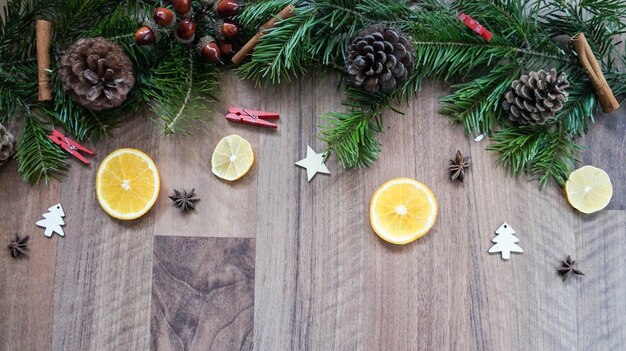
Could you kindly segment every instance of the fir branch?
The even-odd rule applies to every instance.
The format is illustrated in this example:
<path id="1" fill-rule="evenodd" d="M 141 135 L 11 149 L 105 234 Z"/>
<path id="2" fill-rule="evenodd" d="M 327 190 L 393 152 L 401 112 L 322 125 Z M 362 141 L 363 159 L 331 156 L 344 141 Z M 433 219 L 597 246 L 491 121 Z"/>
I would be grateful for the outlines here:
<path id="1" fill-rule="evenodd" d="M 273 1 L 258 1 L 246 5 L 244 11 L 236 16 L 236 20 L 245 28 L 250 29 L 250 33 L 251 35 L 255 34 L 258 28 L 268 20 L 277 14 L 281 10 L 288 5 L 294 2 L 291 0 L 277 0 Z"/>
<path id="2" fill-rule="evenodd" d="M 259 84 L 263 79 L 272 83 L 279 83 L 283 81 L 289 81 L 306 73 L 311 66 L 315 64 L 317 60 L 313 57 L 311 47 L 311 39 L 314 35 L 315 21 L 315 9 L 311 7 L 298 7 L 295 16 L 279 21 L 275 27 L 267 31 L 256 47 L 252 56 L 252 60 L 242 65 L 238 70 L 240 77 L 253 80 Z"/>
<path id="3" fill-rule="evenodd" d="M 322 130 L 320 138 L 328 144 L 328 150 L 333 150 L 342 166 L 346 168 L 361 167 L 368 167 L 375 161 L 377 156 L 380 151 L 380 145 L 375 136 L 375 132 L 382 132 L 382 114 L 377 111 L 361 111 L 355 110 L 344 113 L 326 113 L 320 117 L 325 124 Z"/>
<path id="4" fill-rule="evenodd" d="M 31 0 L 27 1 L 19 0 L 9 0 L 2 7 L 3 15 L 0 15 L 0 61 L 4 64 L 32 59 L 34 55 L 34 30 L 35 20 L 39 18 L 45 18 L 50 16 L 52 7 L 49 0 Z"/>
<path id="5" fill-rule="evenodd" d="M 193 50 L 187 49 L 179 45 L 173 45 L 168 53 L 153 70 L 151 74 L 142 78 L 138 83 L 142 98 L 146 99 L 155 115 L 155 121 L 162 126 L 164 134 L 180 133 L 187 134 L 197 121 L 203 121 L 210 117 L 210 110 L 206 103 L 217 101 L 216 96 L 219 90 L 220 78 L 219 69 L 210 63 L 200 61 Z"/>
<path id="6" fill-rule="evenodd" d="M 18 170 L 24 180 L 29 183 L 34 185 L 43 180 L 47 183 L 52 178 L 56 178 L 64 174 L 68 170 L 68 165 L 66 160 L 67 156 L 58 146 L 52 143 L 48 137 L 49 132 L 34 114 L 30 113 L 26 115 L 24 129 L 17 145 L 16 158 L 18 162 Z"/>
<path id="7" fill-rule="evenodd" d="M 594 111 L 598 103 L 596 99 L 592 84 L 588 80 L 578 81 L 581 77 L 570 76 L 570 86 L 568 89 L 569 96 L 568 101 L 564 103 L 563 108 L 555 115 L 556 124 L 563 135 L 571 137 L 577 137 L 581 136 L 588 131 L 588 122 L 594 122 Z"/>
<path id="8" fill-rule="evenodd" d="M 453 124 L 459 123 L 464 126 L 465 130 L 469 134 L 477 135 L 485 133 L 490 133 L 501 120 L 501 110 L 500 106 L 503 96 L 510 87 L 512 81 L 518 78 L 521 70 L 516 64 L 499 65 L 491 72 L 470 82 L 459 84 L 452 87 L 456 90 L 451 95 L 439 99 L 444 106 L 440 112 L 447 115 L 452 119 Z"/>
<path id="9" fill-rule="evenodd" d="M 487 149 L 499 153 L 498 163 L 503 165 L 514 175 L 524 174 L 537 178 L 544 189 L 550 179 L 554 179 L 559 185 L 564 185 L 572 169 L 582 147 L 572 142 L 570 138 L 557 131 L 550 131 L 548 127 L 538 126 L 518 126 L 504 129 L 496 132 L 492 139 L 495 143 L 488 146 Z"/>
<path id="10" fill-rule="evenodd" d="M 79 141 L 91 139 L 99 139 L 110 134 L 115 127 L 118 126 L 122 118 L 129 110 L 124 106 L 100 112 L 95 112 L 87 109 L 74 102 L 64 90 L 61 83 L 56 74 L 52 74 L 53 90 L 53 103 L 50 105 L 40 105 L 40 109 L 56 124 L 60 125 L 66 132 L 75 137 Z"/>
<path id="11" fill-rule="evenodd" d="M 12 120 L 26 113 L 30 105 L 34 103 L 36 98 L 32 92 L 38 90 L 37 75 L 37 67 L 35 63 L 29 63 L 27 64 L 15 64 L 4 66 L 0 66 L 0 122 Z"/>
<path id="12" fill-rule="evenodd" d="M 53 33 L 53 41 L 59 45 L 70 45 L 77 39 L 85 36 L 94 25 L 115 11 L 119 5 L 128 5 L 127 1 L 121 2 L 117 0 L 48 0 L 55 9 L 55 15 L 52 21 L 55 29 Z"/>
<path id="13" fill-rule="evenodd" d="M 389 109 L 395 110 L 392 105 L 393 94 L 373 93 L 367 92 L 349 83 L 346 86 L 346 100 L 344 104 L 349 110 L 344 113 L 326 113 L 320 117 L 322 121 L 320 138 L 328 144 L 328 150 L 333 150 L 342 166 L 347 168 L 362 167 L 369 167 L 374 163 L 380 150 L 380 145 L 375 134 L 383 131 L 382 111 Z"/>

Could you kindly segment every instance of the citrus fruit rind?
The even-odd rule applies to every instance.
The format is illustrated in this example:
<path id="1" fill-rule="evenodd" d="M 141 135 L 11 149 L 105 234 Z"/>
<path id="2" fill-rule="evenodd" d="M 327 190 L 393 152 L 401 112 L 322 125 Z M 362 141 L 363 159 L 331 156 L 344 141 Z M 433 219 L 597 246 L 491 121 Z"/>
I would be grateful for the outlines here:
<path id="1" fill-rule="evenodd" d="M 254 162 L 254 155 L 250 143 L 245 139 L 237 135 L 230 135 L 221 139 L 214 150 L 211 161 L 212 167 L 212 172 L 219 178 L 229 181 L 234 181 L 239 179 L 248 173 Z"/>
<path id="2" fill-rule="evenodd" d="M 588 214 L 602 210 L 608 205 L 612 197 L 613 189 L 610 179 L 607 173 L 599 168 L 591 166 L 584 166 L 570 173 L 565 185 L 565 190 L 568 201 L 570 205 L 581 212 Z"/>
<path id="3" fill-rule="evenodd" d="M 406 244 L 420 238 L 430 231 L 436 221 L 438 210 L 437 202 L 434 194 L 427 186 L 416 180 L 408 178 L 397 178 L 389 181 L 380 186 L 373 195 L 370 202 L 370 221 L 372 228 L 380 238 L 394 244 Z"/>
<path id="4" fill-rule="evenodd" d="M 141 217 L 151 209 L 157 200 L 160 188 L 160 180 L 158 171 L 154 162 L 151 158 L 140 150 L 129 148 L 123 148 L 114 151 L 104 158 L 98 168 L 96 179 L 96 193 L 98 201 L 103 210 L 112 217 L 123 220 L 131 220 Z"/>

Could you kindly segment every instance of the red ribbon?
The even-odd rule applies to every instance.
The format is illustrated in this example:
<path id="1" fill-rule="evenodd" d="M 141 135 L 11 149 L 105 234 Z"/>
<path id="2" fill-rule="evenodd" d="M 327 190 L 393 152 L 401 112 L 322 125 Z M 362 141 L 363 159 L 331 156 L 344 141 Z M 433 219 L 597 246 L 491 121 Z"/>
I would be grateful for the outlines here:
<path id="1" fill-rule="evenodd" d="M 492 37 L 492 33 L 485 28 L 479 23 L 470 16 L 466 14 L 462 13 L 459 13 L 458 18 L 467 26 L 473 31 L 475 32 L 482 37 L 487 41 L 490 41 Z"/>

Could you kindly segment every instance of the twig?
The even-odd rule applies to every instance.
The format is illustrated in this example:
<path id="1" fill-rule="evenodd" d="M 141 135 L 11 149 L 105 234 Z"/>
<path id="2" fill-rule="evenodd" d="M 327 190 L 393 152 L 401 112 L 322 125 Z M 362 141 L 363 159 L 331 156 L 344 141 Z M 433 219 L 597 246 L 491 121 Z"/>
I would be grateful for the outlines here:
<path id="1" fill-rule="evenodd" d="M 193 50 L 190 51 L 189 61 L 190 67 L 188 79 L 188 89 L 184 100 L 179 111 L 168 125 L 166 126 L 165 131 L 168 132 L 173 132 L 174 125 L 176 124 L 177 120 L 181 117 L 183 112 L 187 105 L 190 98 L 193 84 L 193 60 L 191 55 L 193 55 Z"/>

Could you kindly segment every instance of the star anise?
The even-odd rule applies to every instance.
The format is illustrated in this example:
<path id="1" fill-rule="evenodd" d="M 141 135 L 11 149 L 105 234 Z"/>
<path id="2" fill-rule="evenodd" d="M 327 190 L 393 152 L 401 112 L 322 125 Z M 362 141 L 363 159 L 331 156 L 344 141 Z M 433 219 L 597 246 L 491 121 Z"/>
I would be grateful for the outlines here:
<path id="1" fill-rule="evenodd" d="M 568 255 L 567 259 L 565 261 L 561 261 L 561 267 L 557 268 L 557 273 L 561 276 L 563 281 L 565 281 L 570 278 L 572 274 L 581 275 L 585 275 L 581 271 L 575 268 L 575 260 L 572 260 L 571 256 Z"/>
<path id="2" fill-rule="evenodd" d="M 28 235 L 22 238 L 16 233 L 15 235 L 15 239 L 10 241 L 8 247 L 11 257 L 16 258 L 27 254 L 29 236 Z"/>
<path id="3" fill-rule="evenodd" d="M 465 156 L 459 151 L 457 151 L 456 156 L 454 160 L 450 160 L 450 164 L 448 168 L 450 174 L 451 181 L 458 180 L 463 183 L 464 177 L 465 169 L 471 166 L 471 156 Z"/>
<path id="4" fill-rule="evenodd" d="M 195 196 L 195 188 L 189 192 L 185 191 L 181 192 L 175 189 L 174 190 L 174 194 L 168 197 L 174 202 L 174 206 L 181 209 L 183 212 L 187 212 L 189 210 L 194 210 L 195 208 L 194 202 L 201 200 Z"/>

